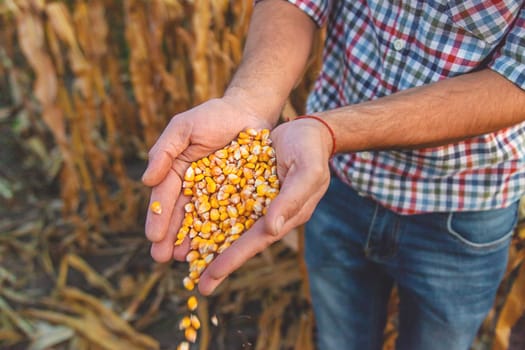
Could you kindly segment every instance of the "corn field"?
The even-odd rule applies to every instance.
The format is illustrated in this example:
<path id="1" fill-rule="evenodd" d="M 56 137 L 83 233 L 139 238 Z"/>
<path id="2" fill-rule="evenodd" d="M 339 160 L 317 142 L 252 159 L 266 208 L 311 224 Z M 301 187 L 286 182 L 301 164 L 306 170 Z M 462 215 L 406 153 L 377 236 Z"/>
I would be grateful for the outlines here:
<path id="1" fill-rule="evenodd" d="M 239 63 L 252 9 L 252 1 L 205 0 L 80 0 L 76 1 L 0 0 L 0 160 L 0 349 L 174 349 L 181 338 L 177 327 L 188 295 L 180 283 L 186 268 L 180 264 L 154 264 L 149 257 L 149 246 L 143 235 L 143 220 L 149 193 L 139 180 L 146 163 L 147 152 L 172 116 L 208 99 L 221 96 Z M 315 330 L 301 254 L 302 245 L 300 241 L 275 245 L 250 261 L 221 286 L 213 297 L 201 298 L 197 312 L 202 321 L 216 315 L 219 321 L 217 326 L 204 321 L 199 336 L 198 349 L 314 349 Z M 485 321 L 475 344 L 475 349 L 519 349 L 513 334 L 525 327 L 525 224 L 524 220 L 518 227 L 510 253 L 509 266 L 493 309 Z M 283 111 L 282 119 L 290 119 L 302 111 L 308 90 L 318 72 L 323 34 L 319 33 L 308 70 Z M 393 292 L 384 349 L 393 349 L 396 336 L 396 296 Z"/>

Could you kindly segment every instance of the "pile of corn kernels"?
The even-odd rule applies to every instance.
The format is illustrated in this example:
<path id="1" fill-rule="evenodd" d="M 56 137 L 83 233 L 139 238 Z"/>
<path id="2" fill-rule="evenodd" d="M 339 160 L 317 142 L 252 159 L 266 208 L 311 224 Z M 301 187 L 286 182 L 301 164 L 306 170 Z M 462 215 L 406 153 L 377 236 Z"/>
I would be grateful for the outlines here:
<path id="1" fill-rule="evenodd" d="M 275 154 L 269 136 L 271 132 L 267 129 L 259 130 L 247 129 L 238 135 L 238 138 L 225 147 L 204 158 L 192 163 L 185 173 L 183 185 L 183 194 L 192 198 L 185 206 L 185 215 L 174 245 L 179 245 L 189 237 L 191 249 L 185 258 L 189 264 L 189 273 L 183 280 L 184 287 L 191 291 L 199 281 L 201 274 L 217 255 L 223 252 L 261 217 L 265 214 L 270 203 L 279 193 L 279 181 L 277 176 Z M 200 321 L 194 313 L 182 319 L 178 328 L 184 330 L 186 341 L 179 344 L 177 350 L 188 350 L 190 342 L 194 343 L 197 338 L 197 331 L 200 327 Z M 192 295 L 188 300 L 188 308 L 191 313 L 197 308 L 197 299 Z M 152 202 L 151 210 L 155 211 L 154 207 Z"/>

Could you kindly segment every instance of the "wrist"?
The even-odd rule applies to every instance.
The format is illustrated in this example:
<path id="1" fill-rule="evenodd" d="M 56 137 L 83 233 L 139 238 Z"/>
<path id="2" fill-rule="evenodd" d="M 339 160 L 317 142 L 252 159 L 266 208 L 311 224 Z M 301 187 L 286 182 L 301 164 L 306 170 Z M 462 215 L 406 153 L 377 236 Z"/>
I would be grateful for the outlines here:
<path id="1" fill-rule="evenodd" d="M 234 85 L 227 88 L 222 98 L 236 105 L 241 106 L 246 112 L 260 120 L 270 124 L 273 128 L 276 125 L 282 108 L 285 102 L 271 104 L 267 101 L 279 101 L 280 99 L 269 93 L 263 96 L 256 96 L 246 89 L 242 87 Z"/>
<path id="2" fill-rule="evenodd" d="M 323 143 L 329 151 L 329 160 L 335 155 L 337 147 L 337 143 L 335 133 L 332 127 L 329 122 L 322 118 L 314 115 L 303 115 L 298 117 L 294 120 L 309 120 L 315 123 L 322 136 Z"/>

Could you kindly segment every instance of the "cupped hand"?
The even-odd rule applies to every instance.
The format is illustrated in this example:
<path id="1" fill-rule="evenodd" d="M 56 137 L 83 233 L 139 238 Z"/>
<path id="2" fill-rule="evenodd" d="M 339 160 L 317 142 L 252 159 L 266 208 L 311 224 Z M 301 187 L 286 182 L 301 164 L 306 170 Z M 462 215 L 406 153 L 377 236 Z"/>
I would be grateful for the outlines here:
<path id="1" fill-rule="evenodd" d="M 183 260 L 188 249 L 188 242 L 174 249 L 174 242 L 183 217 L 183 206 L 189 199 L 180 195 L 184 174 L 187 168 L 192 162 L 210 154 L 226 145 L 237 136 L 239 132 L 249 127 L 257 129 L 269 128 L 269 123 L 257 116 L 240 103 L 233 99 L 226 97 L 219 99 L 213 99 L 183 113 L 174 116 L 149 152 L 148 164 L 142 178 L 143 184 L 152 187 L 150 202 L 159 201 L 162 207 L 162 211 L 159 215 L 148 210 L 145 227 L 146 237 L 152 242 L 151 255 L 157 262 L 166 262 L 172 259 Z"/>
<path id="2" fill-rule="evenodd" d="M 317 204 L 327 189 L 330 179 L 330 175 L 328 162 L 332 146 L 332 139 L 326 127 L 318 121 L 311 119 L 303 119 L 282 124 L 272 131 L 271 137 L 276 154 L 278 176 L 282 185 L 279 195 L 272 201 L 265 216 L 261 217 L 256 223 L 207 267 L 199 281 L 199 291 L 204 295 L 208 295 L 231 273 L 253 256 L 262 251 L 294 228 L 306 222 L 312 214 Z"/>

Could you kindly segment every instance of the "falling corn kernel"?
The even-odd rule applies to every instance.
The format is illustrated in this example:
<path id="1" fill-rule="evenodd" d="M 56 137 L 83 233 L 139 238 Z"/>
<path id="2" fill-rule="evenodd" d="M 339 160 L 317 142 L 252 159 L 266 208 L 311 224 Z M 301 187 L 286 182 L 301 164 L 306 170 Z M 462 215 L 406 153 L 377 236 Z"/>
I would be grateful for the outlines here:
<path id="1" fill-rule="evenodd" d="M 188 310 L 193 311 L 197 308 L 198 304 L 198 301 L 196 297 L 194 296 L 190 296 L 187 301 Z"/>
<path id="2" fill-rule="evenodd" d="M 194 289 L 195 286 L 193 281 L 188 277 L 185 277 L 183 280 L 183 284 L 186 289 L 190 291 Z"/>
<path id="3" fill-rule="evenodd" d="M 179 324 L 179 330 L 183 330 L 186 329 L 191 326 L 191 318 L 187 316 L 186 316 L 182 318 Z"/>
<path id="4" fill-rule="evenodd" d="M 217 316 L 214 314 L 210 319 L 211 323 L 215 326 L 218 326 L 219 321 L 218 320 Z"/>
<path id="5" fill-rule="evenodd" d="M 201 325 L 200 321 L 197 316 L 192 314 L 190 317 L 191 324 L 191 328 L 192 327 L 196 330 L 200 329 Z"/>
<path id="6" fill-rule="evenodd" d="M 151 211 L 155 214 L 160 215 L 162 212 L 162 207 L 160 202 L 158 201 L 153 201 L 150 206 Z"/>
<path id="7" fill-rule="evenodd" d="M 182 342 L 178 345 L 176 350 L 189 350 L 190 348 L 190 346 L 188 342 L 184 341 Z"/>
<path id="8" fill-rule="evenodd" d="M 197 337 L 197 333 L 195 329 L 190 326 L 191 327 L 186 328 L 184 333 L 185 335 L 186 340 L 192 343 L 195 343 Z"/>

